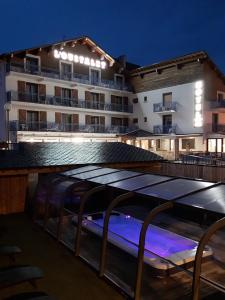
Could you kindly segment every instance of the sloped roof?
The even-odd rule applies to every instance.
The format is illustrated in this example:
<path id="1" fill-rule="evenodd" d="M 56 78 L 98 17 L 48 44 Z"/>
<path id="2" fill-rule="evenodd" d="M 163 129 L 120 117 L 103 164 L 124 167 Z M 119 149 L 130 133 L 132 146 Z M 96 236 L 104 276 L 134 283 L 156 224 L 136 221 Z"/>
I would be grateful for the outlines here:
<path id="1" fill-rule="evenodd" d="M 66 44 L 71 44 L 71 45 L 78 42 L 84 42 L 91 46 L 91 47 L 95 48 L 96 51 L 103 55 L 104 54 L 106 58 L 107 59 L 112 62 L 114 63 L 115 61 L 115 59 L 104 51 L 101 47 L 94 42 L 90 37 L 86 36 L 82 36 L 77 38 L 64 40 L 59 41 L 49 44 L 40 45 L 35 47 L 29 48 L 13 51 L 6 53 L 1 53 L 0 55 L 0 59 L 5 57 L 13 55 L 17 55 L 21 53 L 26 52 L 33 51 L 37 49 L 51 48 L 54 46 L 58 46 Z"/>
<path id="2" fill-rule="evenodd" d="M 190 53 L 185 55 L 174 58 L 149 65 L 140 67 L 130 71 L 130 75 L 132 76 L 136 76 L 154 71 L 154 70 L 158 70 L 169 67 L 174 65 L 178 65 L 184 63 L 193 62 L 191 61 L 199 60 L 200 62 L 206 60 L 208 61 L 211 68 L 225 81 L 225 77 L 223 73 L 216 65 L 210 57 L 206 51 L 198 51 L 196 52 Z"/>
<path id="3" fill-rule="evenodd" d="M 14 151 L 1 151 L 0 160 L 0 169 L 46 167 L 85 164 L 121 163 L 132 162 L 146 162 L 163 160 L 163 158 L 149 151 L 122 143 L 116 142 L 111 143 L 109 142 L 97 142 L 93 143 L 21 143 L 18 144 L 18 149 Z"/>
<path id="4" fill-rule="evenodd" d="M 132 137 L 150 137 L 150 136 L 154 135 L 154 134 L 148 131 L 140 129 L 137 129 L 137 130 L 127 133 L 121 136 Z"/>

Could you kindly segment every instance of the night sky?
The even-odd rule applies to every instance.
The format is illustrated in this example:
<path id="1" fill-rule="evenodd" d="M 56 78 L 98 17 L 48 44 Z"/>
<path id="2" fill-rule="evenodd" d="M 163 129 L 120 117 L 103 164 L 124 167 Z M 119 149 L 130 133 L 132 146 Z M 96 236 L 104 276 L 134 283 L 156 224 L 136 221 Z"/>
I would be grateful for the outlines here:
<path id="1" fill-rule="evenodd" d="M 120 0 L 108 1 L 99 0 L 95 1 L 81 0 L 0 0 L 1 15 L 0 20 L 1 35 L 0 52 L 4 52 L 31 47 L 86 35 L 90 37 L 112 56 L 116 57 L 122 54 L 126 54 L 129 61 L 141 65 L 146 65 L 204 49 L 225 74 L 225 0 Z"/>

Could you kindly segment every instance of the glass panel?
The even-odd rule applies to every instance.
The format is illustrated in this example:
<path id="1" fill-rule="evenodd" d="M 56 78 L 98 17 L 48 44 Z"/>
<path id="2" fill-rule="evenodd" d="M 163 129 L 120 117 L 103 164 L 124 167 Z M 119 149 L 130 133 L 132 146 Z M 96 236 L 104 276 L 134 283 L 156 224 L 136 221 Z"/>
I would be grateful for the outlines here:
<path id="1" fill-rule="evenodd" d="M 100 74 L 98 70 L 95 70 L 91 69 L 91 84 L 98 84 L 100 79 Z"/>
<path id="2" fill-rule="evenodd" d="M 167 94 L 163 94 L 163 106 L 168 107 L 172 106 L 171 105 L 172 99 L 172 93 L 165 93 Z"/>
<path id="3" fill-rule="evenodd" d="M 115 78 L 116 86 L 122 89 L 123 87 L 123 76 L 116 75 Z"/>
<path id="4" fill-rule="evenodd" d="M 217 139 L 217 152 L 222 152 L 222 139 Z"/>
<path id="5" fill-rule="evenodd" d="M 37 73 L 39 70 L 39 59 L 34 57 L 31 57 L 27 56 L 26 59 L 26 71 L 30 72 L 31 73 Z"/>
<path id="6" fill-rule="evenodd" d="M 128 178 L 139 175 L 140 174 L 136 172 L 126 171 L 121 171 L 117 172 L 103 176 L 96 177 L 92 179 L 90 179 L 90 181 L 102 184 L 108 184 L 114 182 L 115 182 Z"/>
<path id="7" fill-rule="evenodd" d="M 79 174 L 75 175 L 74 175 L 71 177 L 82 179 L 88 179 L 96 177 L 102 175 L 110 174 L 111 173 L 117 172 L 120 170 L 107 168 L 102 168 L 100 169 L 99 169 L 92 171 Z"/>
<path id="8" fill-rule="evenodd" d="M 155 186 L 146 188 L 138 191 L 137 193 L 143 194 L 146 195 L 167 200 L 172 200 L 178 197 L 184 196 L 189 193 L 196 191 L 200 189 L 212 186 L 215 183 L 208 182 L 191 180 L 181 179 L 173 179 L 171 181 L 159 184 Z"/>
<path id="9" fill-rule="evenodd" d="M 38 101 L 38 85 L 36 84 L 30 83 L 26 83 L 26 92 L 25 99 L 28 101 L 36 101 L 34 102 Z"/>
<path id="10" fill-rule="evenodd" d="M 72 75 L 72 66 L 69 64 L 65 63 L 61 63 L 61 75 L 62 79 L 69 80 L 71 79 Z"/>
<path id="11" fill-rule="evenodd" d="M 79 168 L 78 168 L 67 171 L 66 171 L 60 174 L 68 176 L 73 175 L 84 172 L 87 172 L 93 170 L 101 168 L 97 166 L 87 166 Z"/>
<path id="12" fill-rule="evenodd" d="M 151 185 L 165 181 L 170 179 L 170 177 L 146 174 L 140 176 L 124 180 L 122 180 L 122 181 L 110 184 L 109 186 L 126 190 L 131 191 Z"/>
<path id="13" fill-rule="evenodd" d="M 221 183 L 221 185 L 214 187 L 208 188 L 207 190 L 200 192 L 194 194 L 186 197 L 184 197 L 176 201 L 178 203 L 199 208 L 206 210 L 225 214 L 225 185 Z"/>
<path id="14" fill-rule="evenodd" d="M 211 152 L 216 152 L 216 139 L 208 139 L 208 151 Z"/>

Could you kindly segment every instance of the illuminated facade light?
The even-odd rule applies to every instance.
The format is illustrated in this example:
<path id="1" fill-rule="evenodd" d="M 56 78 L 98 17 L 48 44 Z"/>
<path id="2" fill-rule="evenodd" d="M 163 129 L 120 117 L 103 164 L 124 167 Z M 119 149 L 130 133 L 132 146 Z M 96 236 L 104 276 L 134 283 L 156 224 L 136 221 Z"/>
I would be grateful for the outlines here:
<path id="1" fill-rule="evenodd" d="M 201 96 L 203 94 L 203 90 L 201 89 L 195 89 L 195 96 Z"/>
<path id="2" fill-rule="evenodd" d="M 67 61 L 83 64 L 89 66 L 95 67 L 97 68 L 106 69 L 107 65 L 106 61 L 102 60 L 96 60 L 88 57 L 84 57 L 84 56 L 66 52 L 64 51 L 60 51 L 56 49 L 54 51 L 54 56 L 56 59 L 69 60 Z"/>
<path id="3" fill-rule="evenodd" d="M 202 106 L 203 90 L 203 81 L 198 81 L 195 83 L 194 100 L 194 127 L 202 127 L 203 125 L 203 110 Z"/>
<path id="4" fill-rule="evenodd" d="M 197 81 L 195 84 L 195 88 L 197 89 L 201 89 L 203 86 L 203 82 L 201 81 Z"/>

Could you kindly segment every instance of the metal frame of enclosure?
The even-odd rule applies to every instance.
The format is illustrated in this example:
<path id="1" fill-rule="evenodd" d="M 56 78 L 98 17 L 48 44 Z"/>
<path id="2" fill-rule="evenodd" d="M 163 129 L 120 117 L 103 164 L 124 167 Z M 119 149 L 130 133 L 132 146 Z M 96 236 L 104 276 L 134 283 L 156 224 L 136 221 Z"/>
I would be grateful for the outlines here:
<path id="1" fill-rule="evenodd" d="M 65 195 L 73 191 L 74 188 L 85 183 L 90 183 L 89 189 L 82 196 L 78 205 L 76 230 L 74 248 L 75 255 L 79 257 L 80 251 L 80 242 L 85 205 L 90 198 L 97 193 L 107 192 L 112 194 L 112 191 L 119 191 L 119 195 L 111 199 L 106 210 L 102 235 L 100 263 L 98 272 L 100 277 L 105 275 L 106 256 L 110 216 L 114 208 L 123 202 L 138 196 L 143 196 L 149 198 L 149 201 L 160 200 L 158 204 L 147 214 L 142 225 L 139 238 L 137 263 L 136 274 L 136 281 L 134 289 L 134 300 L 141 300 L 141 289 L 146 235 L 148 227 L 157 215 L 174 207 L 187 206 L 201 210 L 225 215 L 225 184 L 219 183 L 214 183 L 201 180 L 193 180 L 185 178 L 170 177 L 124 170 L 113 169 L 96 166 L 87 166 L 58 174 L 50 179 L 45 186 L 47 189 L 44 205 L 45 209 L 43 226 L 45 230 L 49 215 L 49 207 L 50 199 L 58 184 L 58 194 L 59 215 L 57 221 L 57 232 L 56 239 L 60 240 L 62 221 L 63 223 L 63 214 L 66 209 L 64 206 L 64 199 Z M 197 300 L 200 296 L 200 281 L 202 280 L 216 289 L 225 292 L 225 288 L 201 276 L 201 267 L 204 248 L 209 240 L 215 232 L 225 226 L 225 217 L 222 217 L 211 225 L 205 232 L 200 239 L 194 261 L 194 265 L 193 272 L 182 268 L 181 266 L 174 265 L 176 268 L 181 269 L 187 273 L 192 277 L 192 299 Z M 219 193 L 220 197 L 217 197 L 215 191 L 219 189 L 224 192 Z M 35 211 L 38 206 L 37 200 L 34 204 Z M 37 218 L 36 210 L 34 214 L 36 220 Z M 174 264 L 169 259 L 168 264 Z M 175 185 L 178 188 L 174 189 Z"/>

